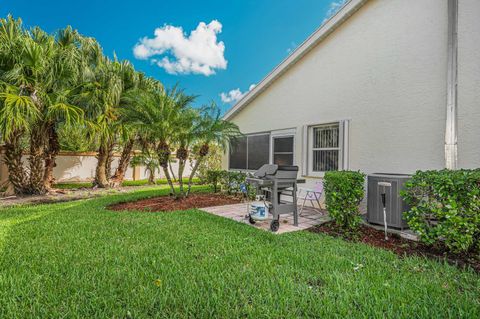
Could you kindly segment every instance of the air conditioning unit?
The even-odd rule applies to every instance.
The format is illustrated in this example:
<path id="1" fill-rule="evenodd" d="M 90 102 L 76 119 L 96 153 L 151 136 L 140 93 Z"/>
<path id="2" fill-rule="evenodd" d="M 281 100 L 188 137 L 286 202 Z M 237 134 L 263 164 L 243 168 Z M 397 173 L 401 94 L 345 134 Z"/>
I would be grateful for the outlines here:
<path id="1" fill-rule="evenodd" d="M 410 175 L 402 174 L 392 174 L 376 173 L 368 176 L 367 211 L 367 221 L 372 224 L 378 224 L 384 226 L 386 218 L 387 226 L 400 229 L 408 228 L 403 216 L 403 212 L 410 210 L 408 206 L 400 196 L 400 191 L 403 189 L 405 184 L 411 177 Z M 385 217 L 384 214 L 384 207 L 385 209 Z"/>

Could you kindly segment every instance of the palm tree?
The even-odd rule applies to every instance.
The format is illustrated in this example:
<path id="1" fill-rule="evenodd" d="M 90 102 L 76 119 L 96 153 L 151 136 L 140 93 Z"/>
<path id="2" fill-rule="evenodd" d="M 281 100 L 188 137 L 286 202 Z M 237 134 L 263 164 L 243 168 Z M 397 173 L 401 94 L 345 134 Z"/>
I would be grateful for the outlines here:
<path id="1" fill-rule="evenodd" d="M 184 188 L 183 173 L 190 154 L 190 150 L 193 144 L 198 137 L 198 134 L 201 132 L 199 127 L 200 119 L 200 115 L 197 109 L 192 108 L 190 105 L 196 97 L 181 93 L 173 101 L 176 115 L 172 120 L 172 126 L 176 129 L 172 132 L 171 139 L 172 143 L 176 148 L 176 157 L 178 160 L 178 165 L 177 180 L 179 184 L 179 192 L 180 198 L 185 197 Z M 169 167 L 171 167 L 169 161 Z"/>
<path id="2" fill-rule="evenodd" d="M 23 149 L 21 140 L 25 133 L 29 132 L 30 125 L 39 115 L 38 109 L 30 96 L 23 95 L 17 88 L 7 85 L 3 83 L 0 87 L 0 136 L 5 144 L 5 156 L 4 160 L 9 170 L 9 181 L 13 187 L 15 194 L 24 194 L 29 193 L 27 181 L 28 174 L 26 172 L 22 162 Z"/>
<path id="3" fill-rule="evenodd" d="M 43 133 L 46 138 L 44 148 L 44 161 L 45 165 L 43 177 L 43 184 L 45 189 L 49 190 L 54 182 L 53 173 L 56 157 L 60 150 L 58 131 L 61 126 L 83 125 L 84 113 L 82 109 L 74 103 L 75 97 L 79 92 L 81 81 L 81 74 L 82 70 L 79 63 L 81 59 L 80 49 L 82 37 L 70 27 L 68 27 L 59 31 L 55 38 L 55 49 L 52 59 L 52 63 L 55 67 L 49 76 L 54 78 L 47 90 L 46 99 L 42 127 Z"/>
<path id="4" fill-rule="evenodd" d="M 118 136 L 120 143 L 123 147 L 118 164 L 114 174 L 111 177 L 109 182 L 111 187 L 117 187 L 121 185 L 123 181 L 125 173 L 129 165 L 131 158 L 133 149 L 139 138 L 137 127 L 131 120 L 125 110 L 135 107 L 134 102 L 130 98 L 131 95 L 139 94 L 143 91 L 158 88 L 162 91 L 162 86 L 159 82 L 148 77 L 145 77 L 143 73 L 139 73 L 137 72 L 135 77 L 132 77 L 134 80 L 129 89 L 123 93 L 120 102 L 118 128 L 119 132 Z"/>
<path id="5" fill-rule="evenodd" d="M 173 137 L 177 128 L 174 123 L 180 118 L 180 113 L 185 110 L 182 106 L 189 105 L 188 100 L 183 93 L 175 88 L 166 92 L 160 88 L 137 92 L 134 94 L 130 94 L 129 98 L 133 107 L 126 110 L 125 114 L 138 129 L 140 143 L 144 151 L 151 151 L 156 153 L 160 165 L 168 182 L 172 196 L 176 196 L 176 192 L 172 180 L 168 167 L 171 155 L 172 144 L 174 141 Z"/>
<path id="6" fill-rule="evenodd" d="M 9 180 L 13 187 L 16 194 L 23 194 L 28 193 L 28 173 L 25 169 L 22 160 L 23 151 L 22 140 L 26 134 L 30 134 L 31 123 L 39 118 L 39 111 L 36 104 L 31 95 L 27 86 L 23 84 L 17 85 L 17 73 L 19 73 L 19 61 L 24 48 L 24 43 L 29 35 L 22 29 L 22 21 L 9 16 L 5 19 L 0 19 L 0 126 L 1 138 L 5 144 L 5 161 L 9 170 Z"/>
<path id="7" fill-rule="evenodd" d="M 59 130 L 68 127 L 79 127 L 88 131 L 89 139 L 99 145 L 96 175 L 97 184 L 102 187 L 108 186 L 109 177 L 115 185 L 121 183 L 137 137 L 134 127 L 128 125 L 128 119 L 123 119 L 120 109 L 130 107 L 122 101 L 122 97 L 129 91 L 137 88 L 142 85 L 161 91 L 161 85 L 139 73 L 127 61 L 119 62 L 115 57 L 113 61 L 104 56 L 101 48 L 95 39 L 82 36 L 69 26 L 52 36 L 37 28 L 27 31 L 23 28 L 21 20 L 9 17 L 0 20 L 0 138 L 6 145 L 7 152 L 6 156 L 9 168 L 11 181 L 17 193 L 42 194 L 49 190 L 53 182 L 53 169 L 55 165 L 55 159 L 60 150 Z M 110 178 L 110 169 L 113 150 L 118 143 L 123 155 L 114 175 Z M 22 163 L 21 158 L 27 146 L 30 154 L 27 167 Z"/>
<path id="8" fill-rule="evenodd" d="M 24 31 L 20 20 L 15 20 L 10 16 L 1 21 L 0 37 L 2 38 L 2 60 L 0 80 L 7 85 L 18 88 L 20 95 L 29 96 L 38 111 L 33 123 L 29 123 L 29 142 L 30 154 L 29 158 L 28 187 L 24 187 L 26 192 L 34 194 L 43 194 L 46 190 L 44 179 L 48 179 L 51 175 L 51 171 L 58 147 L 58 143 L 55 139 L 55 125 L 60 121 L 68 121 L 82 118 L 81 110 L 69 103 L 72 84 L 77 78 L 77 69 L 74 57 L 77 48 L 73 39 L 78 35 L 69 28 L 63 30 L 57 38 L 47 34 L 39 28 L 35 28 L 28 32 Z M 45 160 L 50 171 L 45 171 Z M 45 156 L 46 153 L 53 156 Z"/>
<path id="9" fill-rule="evenodd" d="M 105 188 L 109 186 L 110 168 L 113 150 L 119 136 L 117 133 L 122 130 L 122 122 L 120 119 L 120 111 L 122 96 L 129 90 L 137 85 L 138 79 L 138 73 L 134 71 L 133 66 L 127 61 L 119 62 L 116 58 L 112 61 L 106 58 L 101 58 L 92 65 L 94 66 L 87 65 L 86 67 L 88 74 L 87 80 L 78 99 L 83 108 L 88 110 L 89 126 L 91 130 L 91 135 L 98 135 L 99 145 L 97 159 L 98 159 L 95 177 L 95 184 L 99 187 Z"/>
<path id="10" fill-rule="evenodd" d="M 241 134 L 237 125 L 231 122 L 223 120 L 221 116 L 221 111 L 214 102 L 209 106 L 204 108 L 201 112 L 201 118 L 198 125 L 199 130 L 196 133 L 199 149 L 195 157 L 195 162 L 188 180 L 188 186 L 186 196 L 188 196 L 191 190 L 192 183 L 199 166 L 205 159 L 209 153 L 210 146 L 213 142 L 224 150 L 226 150 L 229 144 L 232 139 L 241 135 Z"/>

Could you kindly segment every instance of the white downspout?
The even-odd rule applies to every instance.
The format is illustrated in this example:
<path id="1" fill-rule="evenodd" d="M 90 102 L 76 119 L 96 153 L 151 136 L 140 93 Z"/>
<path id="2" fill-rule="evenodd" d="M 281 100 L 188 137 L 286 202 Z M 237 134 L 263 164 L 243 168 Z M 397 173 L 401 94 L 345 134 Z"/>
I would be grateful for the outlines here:
<path id="1" fill-rule="evenodd" d="M 448 49 L 447 82 L 447 106 L 446 119 L 445 142 L 445 167 L 448 169 L 457 169 L 458 154 L 457 149 L 457 137 L 458 133 L 457 124 L 457 74 L 458 32 L 458 0 L 448 0 Z"/>

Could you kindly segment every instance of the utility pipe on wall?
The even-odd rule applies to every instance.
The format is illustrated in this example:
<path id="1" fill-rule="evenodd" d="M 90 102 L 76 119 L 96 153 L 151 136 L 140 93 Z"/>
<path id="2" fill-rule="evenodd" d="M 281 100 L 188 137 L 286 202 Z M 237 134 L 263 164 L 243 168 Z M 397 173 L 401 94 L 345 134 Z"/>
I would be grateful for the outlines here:
<path id="1" fill-rule="evenodd" d="M 458 68 L 457 64 L 458 42 L 458 0 L 448 0 L 448 38 L 447 83 L 447 103 L 446 118 L 445 141 L 445 167 L 448 169 L 457 169 L 458 154 L 457 147 L 457 137 L 458 133 L 457 124 L 457 76 Z"/>

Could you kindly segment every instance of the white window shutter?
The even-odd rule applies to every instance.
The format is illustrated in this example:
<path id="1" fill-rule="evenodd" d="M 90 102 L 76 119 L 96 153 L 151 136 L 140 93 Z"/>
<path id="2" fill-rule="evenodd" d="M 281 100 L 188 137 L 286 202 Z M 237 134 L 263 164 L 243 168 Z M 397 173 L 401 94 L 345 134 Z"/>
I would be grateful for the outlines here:
<path id="1" fill-rule="evenodd" d="M 341 122 L 342 132 L 342 138 L 343 142 L 342 149 L 342 169 L 345 170 L 349 170 L 349 136 L 350 124 L 350 120 L 344 120 Z"/>
<path id="2" fill-rule="evenodd" d="M 302 165 L 302 174 L 303 176 L 307 176 L 308 172 L 308 166 L 307 168 L 308 162 L 308 126 L 304 124 L 302 132 L 302 153 L 301 151 L 302 159 L 301 161 Z"/>

